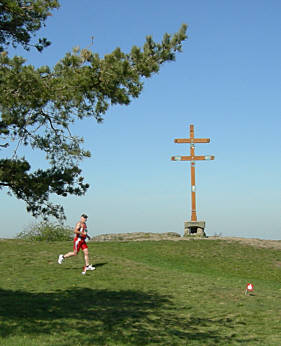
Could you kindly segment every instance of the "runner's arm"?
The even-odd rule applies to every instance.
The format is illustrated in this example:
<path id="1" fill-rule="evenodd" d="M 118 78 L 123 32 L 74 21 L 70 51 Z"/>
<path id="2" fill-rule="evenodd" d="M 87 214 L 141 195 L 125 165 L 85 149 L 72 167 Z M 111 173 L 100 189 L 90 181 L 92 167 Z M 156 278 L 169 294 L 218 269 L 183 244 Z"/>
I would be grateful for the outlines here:
<path id="1" fill-rule="evenodd" d="M 80 231 L 81 227 L 81 223 L 79 221 L 76 225 L 75 230 L 74 228 L 74 233 L 78 235 L 87 235 L 87 233 L 86 232 L 82 232 Z"/>

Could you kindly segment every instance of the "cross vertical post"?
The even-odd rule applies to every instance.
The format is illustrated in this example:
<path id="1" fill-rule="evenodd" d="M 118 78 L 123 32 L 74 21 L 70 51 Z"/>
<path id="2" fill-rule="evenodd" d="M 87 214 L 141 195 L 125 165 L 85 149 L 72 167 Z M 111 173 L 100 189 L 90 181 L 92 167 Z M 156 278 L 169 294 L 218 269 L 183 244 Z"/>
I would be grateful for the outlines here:
<path id="1" fill-rule="evenodd" d="M 195 175 L 195 163 L 192 159 L 191 164 L 191 198 L 192 204 L 191 221 L 197 221 L 196 208 L 196 194 Z M 191 141 L 190 146 L 190 156 L 193 158 L 195 155 L 195 147 L 193 142 L 194 138 L 194 125 L 190 125 L 190 137 Z"/>
<path id="2" fill-rule="evenodd" d="M 176 139 L 173 141 L 176 143 L 190 143 L 190 156 L 172 156 L 171 160 L 176 161 L 191 161 L 191 221 L 184 222 L 185 232 L 185 236 L 190 235 L 194 235 L 205 236 L 204 227 L 205 229 L 205 221 L 197 221 L 196 206 L 196 195 L 195 172 L 195 160 L 214 160 L 214 155 L 196 156 L 195 153 L 195 143 L 209 143 L 211 139 L 207 138 L 195 138 L 194 133 L 194 125 L 190 124 L 190 138 Z"/>

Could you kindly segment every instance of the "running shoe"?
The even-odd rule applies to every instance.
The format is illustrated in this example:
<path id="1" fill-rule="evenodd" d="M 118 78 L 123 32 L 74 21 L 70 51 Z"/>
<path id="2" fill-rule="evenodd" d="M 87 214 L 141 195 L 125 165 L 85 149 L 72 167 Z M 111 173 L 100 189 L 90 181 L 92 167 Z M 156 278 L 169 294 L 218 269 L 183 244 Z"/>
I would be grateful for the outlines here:
<path id="1" fill-rule="evenodd" d="M 64 262 L 64 257 L 61 253 L 61 255 L 59 255 L 58 262 L 60 264 L 62 264 L 63 260 Z"/>
<path id="2" fill-rule="evenodd" d="M 91 264 L 87 266 L 86 269 L 87 270 L 92 270 L 90 271 L 97 269 Z"/>

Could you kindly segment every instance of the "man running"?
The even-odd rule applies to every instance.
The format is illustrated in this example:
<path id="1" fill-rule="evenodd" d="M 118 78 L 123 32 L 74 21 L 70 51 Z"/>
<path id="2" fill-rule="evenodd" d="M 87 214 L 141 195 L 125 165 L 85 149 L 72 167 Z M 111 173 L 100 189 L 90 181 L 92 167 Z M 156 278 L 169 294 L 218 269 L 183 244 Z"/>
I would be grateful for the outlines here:
<path id="1" fill-rule="evenodd" d="M 81 248 L 84 254 L 85 265 L 83 268 L 82 274 L 86 274 L 87 269 L 88 270 L 95 270 L 95 267 L 89 264 L 89 258 L 88 247 L 86 241 L 87 238 L 90 239 L 90 237 L 87 233 L 87 227 L 86 222 L 88 217 L 86 214 L 82 214 L 80 220 L 76 225 L 75 229 L 74 230 L 75 235 L 74 240 L 73 252 L 68 252 L 68 253 L 64 255 L 60 254 L 58 259 L 58 263 L 61 265 L 65 258 L 71 257 L 77 255 Z"/>

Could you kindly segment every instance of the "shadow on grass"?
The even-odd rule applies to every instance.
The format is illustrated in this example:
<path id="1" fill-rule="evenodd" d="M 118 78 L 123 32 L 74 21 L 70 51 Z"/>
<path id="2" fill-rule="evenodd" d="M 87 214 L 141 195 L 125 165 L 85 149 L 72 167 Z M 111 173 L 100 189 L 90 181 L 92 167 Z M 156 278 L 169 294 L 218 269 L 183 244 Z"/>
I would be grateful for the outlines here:
<path id="1" fill-rule="evenodd" d="M 166 345 L 175 345 L 186 344 L 191 340 L 196 341 L 200 344 L 227 344 L 238 340 L 234 334 L 234 322 L 230 319 L 216 321 L 206 318 L 178 316 L 177 308 L 167 296 L 162 296 L 156 293 L 145 293 L 140 291 L 130 290 L 121 291 L 97 290 L 86 288 L 74 288 L 69 290 L 61 290 L 51 293 L 34 293 L 22 291 L 13 291 L 0 289 L 0 336 L 4 338 L 23 335 L 31 337 L 54 335 L 61 346 L 68 345 L 71 339 L 78 337 L 81 345 L 145 345 L 154 343 Z"/>
<path id="2" fill-rule="evenodd" d="M 75 266 L 74 268 L 74 266 L 70 267 L 66 268 L 68 267 L 64 267 L 64 270 L 74 270 L 81 269 L 83 268 L 80 264 L 79 266 Z M 107 263 L 105 262 L 101 263 L 93 263 L 93 266 L 97 268 L 101 267 L 105 265 L 107 265 Z"/>

